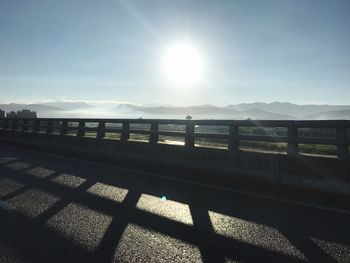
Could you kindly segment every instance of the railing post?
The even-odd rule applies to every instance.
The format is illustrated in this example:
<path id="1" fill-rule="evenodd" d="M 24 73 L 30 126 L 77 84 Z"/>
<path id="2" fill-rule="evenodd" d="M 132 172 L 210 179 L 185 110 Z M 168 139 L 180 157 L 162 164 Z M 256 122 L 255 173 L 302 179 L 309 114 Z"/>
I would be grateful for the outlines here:
<path id="1" fill-rule="evenodd" d="M 186 124 L 185 144 L 185 147 L 188 148 L 193 148 L 194 146 L 195 139 L 194 138 L 194 124 L 192 120 L 188 120 Z"/>
<path id="2" fill-rule="evenodd" d="M 288 126 L 287 135 L 287 154 L 289 154 L 293 155 L 298 154 L 299 150 L 299 146 L 297 141 L 298 135 L 298 131 L 297 127 L 293 124 L 290 126 Z"/>
<path id="3" fill-rule="evenodd" d="M 11 129 L 12 131 L 16 131 L 17 130 L 17 126 L 18 120 L 16 119 L 12 119 L 12 125 Z"/>
<path id="4" fill-rule="evenodd" d="M 23 122 L 22 131 L 26 132 L 27 130 L 28 132 L 28 120 L 24 119 Z"/>
<path id="5" fill-rule="evenodd" d="M 98 139 L 104 138 L 105 136 L 105 123 L 104 121 L 100 121 L 98 125 L 97 136 Z"/>
<path id="6" fill-rule="evenodd" d="M 40 120 L 36 119 L 34 123 L 33 130 L 33 132 L 39 132 L 40 130 Z"/>
<path id="7" fill-rule="evenodd" d="M 159 127 L 157 122 L 152 122 L 151 124 L 151 128 L 150 132 L 149 141 L 150 144 L 154 145 L 158 143 L 158 127 Z"/>
<path id="8" fill-rule="evenodd" d="M 239 132 L 239 127 L 237 123 L 232 123 L 229 127 L 229 135 L 228 146 L 229 156 L 231 160 L 234 158 L 236 158 L 239 151 L 239 138 L 238 140 Z"/>
<path id="9" fill-rule="evenodd" d="M 64 120 L 62 122 L 61 128 L 60 135 L 66 135 L 68 132 L 68 121 Z"/>
<path id="10" fill-rule="evenodd" d="M 121 141 L 121 142 L 125 142 L 124 143 L 128 141 L 129 137 L 129 122 L 125 121 L 124 121 L 122 125 Z"/>
<path id="11" fill-rule="evenodd" d="M 77 135 L 79 137 L 81 137 L 85 135 L 85 121 L 79 121 L 79 123 Z"/>
<path id="12" fill-rule="evenodd" d="M 47 134 L 51 134 L 53 131 L 53 120 L 51 119 L 47 121 L 47 127 L 46 132 Z"/>
<path id="13" fill-rule="evenodd" d="M 337 155 L 339 159 L 347 160 L 349 157 L 348 141 L 347 129 L 345 124 L 347 124 L 344 121 L 344 127 L 337 127 L 336 130 L 337 151 Z"/>

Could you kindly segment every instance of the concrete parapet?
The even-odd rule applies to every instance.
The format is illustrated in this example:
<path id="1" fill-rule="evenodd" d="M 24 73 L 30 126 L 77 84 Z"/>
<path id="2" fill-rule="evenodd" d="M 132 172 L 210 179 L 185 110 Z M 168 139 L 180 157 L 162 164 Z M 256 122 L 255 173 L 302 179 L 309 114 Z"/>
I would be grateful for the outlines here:
<path id="1" fill-rule="evenodd" d="M 276 186 L 291 186 L 300 188 L 317 190 L 330 193 L 350 195 L 350 162 L 340 159 L 315 156 L 276 154 L 259 152 L 237 151 L 236 156 L 232 156 L 228 150 L 215 148 L 193 147 L 189 149 L 182 146 L 157 143 L 153 144 L 133 141 L 123 141 L 53 134 L 6 130 L 0 130 L 0 142 L 33 147 L 56 152 L 68 152 L 73 155 L 82 156 L 88 156 L 93 159 L 106 159 L 117 162 L 144 163 L 151 165 L 159 165 L 172 167 L 176 166 L 185 168 L 194 171 L 204 171 L 210 173 L 213 179 L 221 180 L 223 174 L 226 180 L 235 179 L 251 181 L 258 183 L 266 183 Z"/>

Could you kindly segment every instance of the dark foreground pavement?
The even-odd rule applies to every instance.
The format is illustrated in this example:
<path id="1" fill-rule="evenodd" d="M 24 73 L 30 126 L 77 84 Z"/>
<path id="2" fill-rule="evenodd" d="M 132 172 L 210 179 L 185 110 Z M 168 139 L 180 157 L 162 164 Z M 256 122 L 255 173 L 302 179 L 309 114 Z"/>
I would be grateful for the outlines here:
<path id="1" fill-rule="evenodd" d="M 350 262 L 350 214 L 309 207 L 217 189 L 189 183 L 171 180 L 136 171 L 97 165 L 26 151 L 0 145 L 0 199 L 15 208 L 15 212 L 6 212 L 0 206 L 0 262 L 185 262 Z"/>

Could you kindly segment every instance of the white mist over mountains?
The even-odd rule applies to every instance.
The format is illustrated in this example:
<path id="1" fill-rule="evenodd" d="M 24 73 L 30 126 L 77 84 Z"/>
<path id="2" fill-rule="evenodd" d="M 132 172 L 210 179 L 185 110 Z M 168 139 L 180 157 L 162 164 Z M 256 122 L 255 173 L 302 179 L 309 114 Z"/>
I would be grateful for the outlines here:
<path id="1" fill-rule="evenodd" d="M 223 106 L 206 105 L 186 106 L 180 106 L 156 104 L 151 104 L 137 105 L 120 101 L 104 101 L 94 100 L 88 101 L 60 100 L 45 100 L 38 103 L 24 104 L 11 103 L 5 104 L 0 104 L 0 109 L 7 111 L 15 111 L 23 109 L 27 109 L 36 111 L 39 117 L 83 118 L 160 118 L 158 119 L 169 118 L 184 119 L 186 115 L 190 115 L 195 119 L 248 119 L 246 118 L 261 120 L 302 120 L 345 119 L 350 119 L 350 105 L 299 105 L 286 102 L 282 102 L 264 103 L 260 102 L 252 103 L 245 103 Z"/>

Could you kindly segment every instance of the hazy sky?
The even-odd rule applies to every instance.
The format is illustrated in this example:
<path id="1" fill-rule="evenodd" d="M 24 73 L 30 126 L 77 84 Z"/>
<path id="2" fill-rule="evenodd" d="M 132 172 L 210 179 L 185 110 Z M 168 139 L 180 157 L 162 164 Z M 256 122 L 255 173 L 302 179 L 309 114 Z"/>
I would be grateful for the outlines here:
<path id="1" fill-rule="evenodd" d="M 208 1 L 201 0 L 193 1 L 141 0 L 137 1 L 103 0 L 0 0 L 0 102 L 66 98 L 80 100 L 118 100 L 136 103 L 166 103 L 182 105 L 195 104 L 209 104 L 224 105 L 232 103 L 261 101 L 265 102 L 286 101 L 297 103 L 350 104 L 350 1 L 346 0 L 298 0 L 252 1 L 246 0 Z M 175 84 L 164 76 L 163 64 L 164 50 L 173 45 L 183 41 L 190 43 L 200 55 L 203 67 L 200 79 L 190 85 Z"/>

